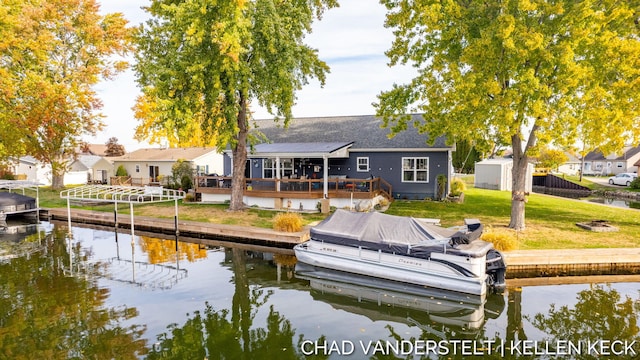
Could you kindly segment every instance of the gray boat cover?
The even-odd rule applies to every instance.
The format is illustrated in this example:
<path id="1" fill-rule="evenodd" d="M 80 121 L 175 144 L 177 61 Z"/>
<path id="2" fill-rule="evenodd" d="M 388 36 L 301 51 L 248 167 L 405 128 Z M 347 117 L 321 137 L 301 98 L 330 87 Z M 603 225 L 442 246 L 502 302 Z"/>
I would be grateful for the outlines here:
<path id="1" fill-rule="evenodd" d="M 332 215 L 310 230 L 311 240 L 363 248 L 372 250 L 423 258 L 429 258 L 433 252 L 445 252 L 465 256 L 478 257 L 485 256 L 492 247 L 492 244 L 478 239 L 482 232 L 482 226 L 477 224 L 475 231 L 465 232 L 444 228 L 415 218 L 389 215 L 375 212 L 368 213 L 354 212 L 339 209 Z"/>
<path id="2" fill-rule="evenodd" d="M 310 234 L 313 239 L 320 241 L 338 242 L 342 243 L 358 241 L 365 241 L 370 243 L 391 244 L 410 246 L 434 244 L 441 244 L 450 240 L 457 231 L 441 227 L 415 218 L 390 215 L 376 212 L 363 213 L 359 212 L 354 212 L 338 209 L 335 213 L 316 226 L 311 229 Z"/>

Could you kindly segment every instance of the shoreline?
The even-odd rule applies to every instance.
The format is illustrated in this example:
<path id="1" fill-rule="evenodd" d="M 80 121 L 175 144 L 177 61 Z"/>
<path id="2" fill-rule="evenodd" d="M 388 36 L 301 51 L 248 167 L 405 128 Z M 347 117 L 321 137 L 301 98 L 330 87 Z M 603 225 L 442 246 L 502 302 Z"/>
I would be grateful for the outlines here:
<path id="1" fill-rule="evenodd" d="M 566 277 L 601 275 L 605 276 L 616 275 L 631 275 L 640 274 L 640 248 L 612 248 L 545 250 L 516 250 L 503 252 L 507 266 L 507 278 L 513 281 L 517 279 Z M 203 243 L 212 242 L 216 244 L 227 242 L 282 250 L 293 253 L 292 247 L 309 239 L 309 229 L 294 233 L 282 232 L 268 229 L 234 225 L 216 224 L 182 220 L 177 221 L 178 231 L 176 235 L 175 220 L 140 216 L 135 216 L 134 221 L 134 231 L 175 237 L 179 236 Z M 119 214 L 116 221 L 115 215 L 111 213 L 77 209 L 71 209 L 71 223 L 93 225 L 122 230 L 131 229 L 131 216 Z M 50 221 L 68 222 L 66 208 L 41 209 L 41 218 Z"/>

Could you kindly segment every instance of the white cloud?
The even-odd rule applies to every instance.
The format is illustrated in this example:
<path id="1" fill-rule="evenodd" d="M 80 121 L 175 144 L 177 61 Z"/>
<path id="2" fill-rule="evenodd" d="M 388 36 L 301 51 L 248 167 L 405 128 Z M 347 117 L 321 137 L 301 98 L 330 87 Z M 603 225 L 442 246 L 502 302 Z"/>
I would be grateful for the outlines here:
<path id="1" fill-rule="evenodd" d="M 298 101 L 292 112 L 297 117 L 356 115 L 374 114 L 374 109 L 371 104 L 377 100 L 376 96 L 382 91 L 389 90 L 394 83 L 405 83 L 415 74 L 415 70 L 409 67 L 399 67 L 389 68 L 387 64 L 388 60 L 384 53 L 390 46 L 393 38 L 391 30 L 384 28 L 385 8 L 376 1 L 372 0 L 368 2 L 343 0 L 340 7 L 327 11 L 320 22 L 314 24 L 314 31 L 307 36 L 307 43 L 318 50 L 320 58 L 329 64 L 331 71 L 327 77 L 325 87 L 321 88 L 317 81 L 312 81 L 298 93 Z M 106 128 L 94 137 L 86 140 L 95 143 L 105 143 L 109 137 L 115 136 L 129 150 L 147 146 L 133 139 L 134 130 L 137 123 L 131 109 L 139 92 L 132 71 L 126 71 L 115 80 L 101 83 L 96 88 L 104 104 L 103 111 L 105 117 Z M 148 17 L 141 7 L 149 4 L 148 0 L 103 0 L 101 8 L 102 13 L 121 12 L 133 24 L 140 24 Z M 256 118 L 266 118 L 270 116 L 265 110 L 257 107 L 252 109 Z"/>

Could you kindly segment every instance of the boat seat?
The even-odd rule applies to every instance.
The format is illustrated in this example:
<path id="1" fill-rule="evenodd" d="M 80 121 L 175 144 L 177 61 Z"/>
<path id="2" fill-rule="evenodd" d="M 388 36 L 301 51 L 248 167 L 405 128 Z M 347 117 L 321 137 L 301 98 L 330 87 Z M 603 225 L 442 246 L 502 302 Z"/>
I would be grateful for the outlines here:
<path id="1" fill-rule="evenodd" d="M 486 255 L 493 247 L 492 243 L 481 240 L 476 240 L 466 244 L 460 244 L 456 246 L 452 249 L 447 249 L 447 252 L 451 252 L 457 254 L 464 255 L 472 257 L 481 257 Z"/>

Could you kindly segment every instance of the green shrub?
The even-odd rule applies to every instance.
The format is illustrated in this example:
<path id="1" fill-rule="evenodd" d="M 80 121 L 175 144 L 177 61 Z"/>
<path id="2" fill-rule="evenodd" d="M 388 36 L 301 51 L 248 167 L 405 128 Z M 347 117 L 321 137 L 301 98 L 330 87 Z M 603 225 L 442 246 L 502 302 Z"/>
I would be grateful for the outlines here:
<path id="1" fill-rule="evenodd" d="M 117 168 L 115 176 L 128 176 L 128 174 L 124 166 L 122 165 L 121 165 Z"/>
<path id="2" fill-rule="evenodd" d="M 451 182 L 451 188 L 450 195 L 453 196 L 459 196 L 466 190 L 466 186 L 463 180 L 462 180 L 458 178 L 454 178 Z"/>
<path id="3" fill-rule="evenodd" d="M 303 225 L 303 221 L 302 217 L 297 213 L 287 212 L 285 213 L 280 213 L 275 216 L 273 222 L 273 226 L 274 230 L 288 232 L 297 232 L 302 230 Z"/>
<path id="4" fill-rule="evenodd" d="M 631 182 L 630 187 L 632 189 L 640 189 L 640 177 L 637 177 Z"/>
<path id="5" fill-rule="evenodd" d="M 192 188 L 193 186 L 191 177 L 188 175 L 183 175 L 181 179 L 181 186 L 184 192 Z"/>
<path id="6" fill-rule="evenodd" d="M 505 229 L 499 230 L 489 227 L 487 227 L 481 237 L 481 239 L 485 241 L 490 242 L 494 245 L 494 248 L 500 251 L 507 251 L 514 250 L 518 248 L 518 242 L 512 231 Z"/>

